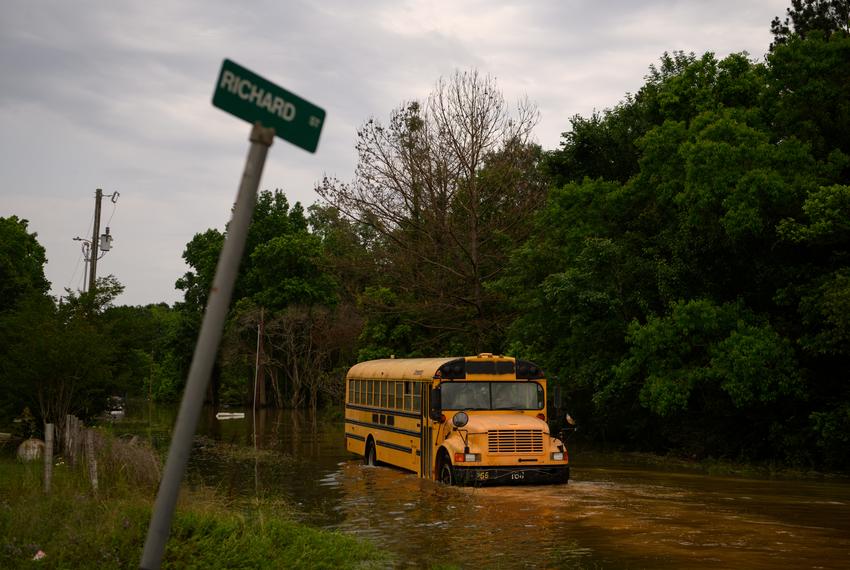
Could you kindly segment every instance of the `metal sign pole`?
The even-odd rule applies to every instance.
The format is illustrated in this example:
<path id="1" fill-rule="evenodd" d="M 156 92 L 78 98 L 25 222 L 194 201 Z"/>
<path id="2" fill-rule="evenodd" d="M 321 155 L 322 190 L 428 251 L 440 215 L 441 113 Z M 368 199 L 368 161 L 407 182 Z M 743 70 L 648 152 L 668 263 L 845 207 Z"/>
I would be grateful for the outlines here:
<path id="1" fill-rule="evenodd" d="M 273 141 L 274 129 L 265 128 L 255 122 L 250 137 L 251 143 L 234 210 L 217 267 L 185 388 L 165 466 L 156 499 L 140 565 L 143 570 L 159 570 L 169 532 L 180 486 L 188 461 L 193 439 L 221 337 L 256 200 L 261 175 L 268 150 Z"/>

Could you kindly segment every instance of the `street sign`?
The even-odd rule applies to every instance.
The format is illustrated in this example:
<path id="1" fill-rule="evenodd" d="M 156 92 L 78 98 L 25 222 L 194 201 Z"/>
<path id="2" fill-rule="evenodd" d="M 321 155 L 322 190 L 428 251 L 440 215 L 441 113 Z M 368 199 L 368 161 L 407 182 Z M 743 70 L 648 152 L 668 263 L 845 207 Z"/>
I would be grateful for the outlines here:
<path id="1" fill-rule="evenodd" d="M 274 129 L 276 135 L 310 152 L 315 152 L 325 117 L 324 110 L 276 85 L 228 59 L 224 59 L 213 96 L 213 105 L 251 123 L 260 122 L 263 127 Z"/>

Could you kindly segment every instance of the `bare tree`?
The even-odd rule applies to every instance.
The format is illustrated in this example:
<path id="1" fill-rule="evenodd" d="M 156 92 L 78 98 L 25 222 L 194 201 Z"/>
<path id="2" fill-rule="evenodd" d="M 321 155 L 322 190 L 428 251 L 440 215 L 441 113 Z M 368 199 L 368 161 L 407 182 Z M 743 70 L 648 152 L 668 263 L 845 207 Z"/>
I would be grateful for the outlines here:
<path id="1" fill-rule="evenodd" d="M 357 148 L 359 160 L 354 181 L 350 184 L 326 178 L 317 190 L 322 197 L 350 217 L 373 228 L 387 243 L 385 265 L 396 281 L 416 298 L 422 317 L 417 324 L 431 329 L 474 334 L 473 344 L 479 349 L 493 326 L 493 312 L 487 309 L 492 300 L 484 285 L 502 272 L 508 248 L 527 234 L 529 215 L 545 196 L 545 186 L 535 172 L 540 149 L 531 142 L 531 134 L 539 116 L 537 108 L 524 99 L 511 111 L 492 77 L 474 72 L 456 72 L 450 79 L 440 79 L 425 103 L 409 102 L 392 112 L 388 126 L 370 118 L 358 132 Z"/>
<path id="2" fill-rule="evenodd" d="M 342 362 L 350 362 L 351 354 L 360 326 L 359 318 L 351 307 L 345 306 L 332 310 L 322 307 L 289 307 L 269 320 L 266 328 L 272 349 L 273 356 L 270 362 L 274 368 L 279 369 L 285 379 L 291 408 L 297 408 L 306 405 L 316 412 L 322 393 L 331 400 L 337 399 L 341 390 L 341 378 L 334 373 Z"/>

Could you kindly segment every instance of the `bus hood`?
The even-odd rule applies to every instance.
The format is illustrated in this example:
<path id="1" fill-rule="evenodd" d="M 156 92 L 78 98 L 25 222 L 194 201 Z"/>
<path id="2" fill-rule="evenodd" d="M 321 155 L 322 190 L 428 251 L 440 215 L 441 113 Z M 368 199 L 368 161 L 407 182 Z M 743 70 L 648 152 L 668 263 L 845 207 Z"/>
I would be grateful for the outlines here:
<path id="1" fill-rule="evenodd" d="M 528 415 L 516 413 L 486 413 L 473 412 L 468 414 L 469 418 L 468 424 L 462 429 L 466 430 L 470 433 L 485 433 L 494 430 L 540 430 L 547 434 L 550 432 L 546 422 L 536 417 Z"/>

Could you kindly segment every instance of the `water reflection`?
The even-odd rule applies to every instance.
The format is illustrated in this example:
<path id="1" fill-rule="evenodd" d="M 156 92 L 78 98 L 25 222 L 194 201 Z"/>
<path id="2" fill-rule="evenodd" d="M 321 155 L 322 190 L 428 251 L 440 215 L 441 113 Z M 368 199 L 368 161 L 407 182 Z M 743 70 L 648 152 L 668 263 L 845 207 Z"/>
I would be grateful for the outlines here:
<path id="1" fill-rule="evenodd" d="M 533 487 L 457 488 L 446 487 L 391 468 L 365 466 L 345 452 L 341 419 L 282 411 L 261 411 L 256 418 L 256 452 L 253 423 L 249 410 L 244 420 L 217 421 L 212 410 L 204 413 L 190 463 L 189 479 L 214 486 L 234 498 L 260 496 L 279 499 L 298 508 L 298 516 L 309 523 L 367 537 L 396 553 L 398 567 L 425 567 L 444 562 L 467 568 L 658 567 L 774 568 L 780 565 L 814 568 L 844 568 L 850 551 L 850 486 L 840 482 L 759 481 L 705 476 L 614 464 L 601 457 L 583 465 L 581 454 L 573 455 L 573 480 L 566 486 Z M 149 412 L 147 423 L 131 416 L 127 422 L 162 445 L 174 420 L 162 411 Z"/>

